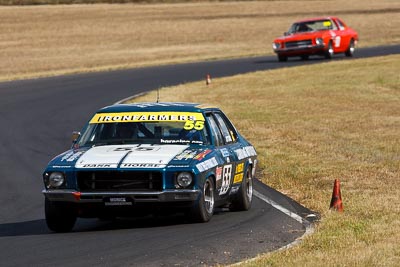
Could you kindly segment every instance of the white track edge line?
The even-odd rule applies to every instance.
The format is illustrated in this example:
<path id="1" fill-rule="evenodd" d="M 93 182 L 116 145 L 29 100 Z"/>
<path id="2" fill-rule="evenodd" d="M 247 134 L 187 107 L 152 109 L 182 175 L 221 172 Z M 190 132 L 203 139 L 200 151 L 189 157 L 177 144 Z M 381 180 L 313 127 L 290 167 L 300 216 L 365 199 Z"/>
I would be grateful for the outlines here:
<path id="1" fill-rule="evenodd" d="M 259 191 L 254 190 L 253 193 L 255 196 L 267 203 L 274 207 L 276 209 L 280 211 L 303 225 L 304 221 L 302 217 L 295 213 L 283 207 L 275 202 L 269 198 L 258 192 Z"/>
<path id="2" fill-rule="evenodd" d="M 258 259 L 263 255 L 267 255 L 273 253 L 277 251 L 281 251 L 287 249 L 288 249 L 297 245 L 307 236 L 313 233 L 314 229 L 313 224 L 304 219 L 300 216 L 297 214 L 292 212 L 278 204 L 269 198 L 267 197 L 255 190 L 253 190 L 253 194 L 260 199 L 268 204 L 269 204 L 276 209 L 282 212 L 305 226 L 306 230 L 303 235 L 297 238 L 292 242 L 274 251 L 267 252 L 263 254 L 261 254 L 253 258 L 243 261 L 228 265 L 231 266 L 239 266 L 243 264 L 244 263 L 250 263 Z M 311 216 L 315 216 L 314 214 L 310 214 Z"/>

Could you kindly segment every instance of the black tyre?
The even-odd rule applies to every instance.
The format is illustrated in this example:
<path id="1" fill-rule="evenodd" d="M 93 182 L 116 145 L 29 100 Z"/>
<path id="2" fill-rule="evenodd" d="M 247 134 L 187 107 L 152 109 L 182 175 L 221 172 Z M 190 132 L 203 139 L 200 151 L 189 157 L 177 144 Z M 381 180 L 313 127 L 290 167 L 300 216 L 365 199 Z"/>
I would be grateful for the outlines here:
<path id="1" fill-rule="evenodd" d="M 249 210 L 251 206 L 253 193 L 253 181 L 251 167 L 248 167 L 246 171 L 244 179 L 242 181 L 241 187 L 235 196 L 230 206 L 230 210 L 233 211 L 242 211 Z"/>
<path id="2" fill-rule="evenodd" d="M 288 59 L 288 57 L 286 56 L 278 55 L 278 60 L 281 62 L 286 62 Z"/>
<path id="3" fill-rule="evenodd" d="M 77 218 L 76 214 L 72 208 L 68 207 L 68 203 L 60 202 L 53 202 L 45 198 L 45 212 L 46 222 L 49 229 L 55 232 L 67 232 L 71 231 L 75 224 Z"/>
<path id="4" fill-rule="evenodd" d="M 209 178 L 205 181 L 202 194 L 200 197 L 199 201 L 191 208 L 190 212 L 191 218 L 193 222 L 206 222 L 210 220 L 214 212 L 215 196 L 214 184 L 213 179 Z"/>
<path id="5" fill-rule="evenodd" d="M 355 50 L 355 43 L 353 39 L 352 38 L 349 44 L 349 46 L 345 53 L 346 56 L 349 57 L 353 57 Z"/>
<path id="6" fill-rule="evenodd" d="M 324 54 L 325 58 L 328 59 L 332 59 L 332 58 L 334 54 L 333 45 L 331 40 L 328 45 L 328 47 Z"/>
<path id="7" fill-rule="evenodd" d="M 301 58 L 303 60 L 308 60 L 309 59 L 309 55 L 302 55 Z"/>

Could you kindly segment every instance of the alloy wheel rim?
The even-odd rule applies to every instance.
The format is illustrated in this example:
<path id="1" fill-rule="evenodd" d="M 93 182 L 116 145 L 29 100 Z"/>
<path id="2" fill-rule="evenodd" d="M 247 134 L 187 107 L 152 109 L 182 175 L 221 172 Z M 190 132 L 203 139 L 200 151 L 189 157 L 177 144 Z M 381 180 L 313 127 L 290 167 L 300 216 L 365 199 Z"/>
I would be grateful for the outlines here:
<path id="1" fill-rule="evenodd" d="M 205 207 L 208 213 L 212 213 L 213 212 L 214 202 L 214 198 L 213 189 L 209 181 L 206 181 L 205 185 L 204 186 L 204 195 Z"/>
<path id="2" fill-rule="evenodd" d="M 246 178 L 246 186 L 247 184 L 246 194 L 249 201 L 251 201 L 253 193 L 253 185 L 251 176 L 248 174 Z"/>

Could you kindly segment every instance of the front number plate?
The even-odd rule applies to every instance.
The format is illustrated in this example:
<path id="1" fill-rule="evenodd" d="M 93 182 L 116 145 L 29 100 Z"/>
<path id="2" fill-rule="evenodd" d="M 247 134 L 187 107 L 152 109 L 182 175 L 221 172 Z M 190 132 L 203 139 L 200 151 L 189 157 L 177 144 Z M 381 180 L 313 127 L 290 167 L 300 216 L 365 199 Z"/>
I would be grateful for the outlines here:
<path id="1" fill-rule="evenodd" d="M 105 206 L 129 206 L 133 205 L 132 201 L 128 198 L 124 197 L 109 197 L 104 199 Z"/>

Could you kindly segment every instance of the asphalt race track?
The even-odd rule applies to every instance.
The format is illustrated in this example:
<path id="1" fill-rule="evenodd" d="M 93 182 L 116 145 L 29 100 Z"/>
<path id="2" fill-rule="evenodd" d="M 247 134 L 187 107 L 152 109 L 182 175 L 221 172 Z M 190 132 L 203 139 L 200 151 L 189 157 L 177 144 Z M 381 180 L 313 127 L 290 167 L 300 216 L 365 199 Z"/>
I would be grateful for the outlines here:
<path id="1" fill-rule="evenodd" d="M 72 233 L 54 234 L 47 229 L 44 218 L 44 198 L 41 192 L 43 187 L 41 174 L 48 161 L 54 156 L 69 149 L 72 130 L 79 130 L 98 108 L 114 103 L 124 98 L 164 86 L 205 79 L 207 73 L 213 78 L 255 71 L 328 62 L 317 58 L 304 61 L 292 59 L 282 64 L 273 56 L 185 64 L 98 73 L 94 73 L 0 83 L 0 204 L 0 266 L 79 266 L 88 265 L 115 266 L 192 266 L 234 263 L 287 245 L 303 235 L 307 229 L 308 223 L 306 216 L 312 212 L 283 195 L 258 182 L 255 186 L 256 194 L 252 209 L 247 212 L 230 212 L 218 209 L 210 222 L 202 224 L 189 224 L 183 216 L 157 217 L 141 217 L 110 222 L 93 219 L 79 219 Z M 354 58 L 363 58 L 400 53 L 400 45 L 358 49 Z M 333 60 L 344 60 L 345 56 L 337 55 Z"/>

